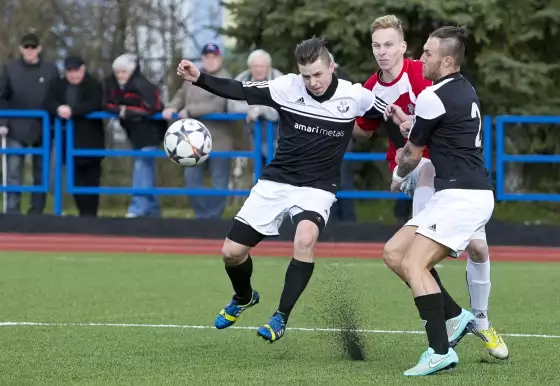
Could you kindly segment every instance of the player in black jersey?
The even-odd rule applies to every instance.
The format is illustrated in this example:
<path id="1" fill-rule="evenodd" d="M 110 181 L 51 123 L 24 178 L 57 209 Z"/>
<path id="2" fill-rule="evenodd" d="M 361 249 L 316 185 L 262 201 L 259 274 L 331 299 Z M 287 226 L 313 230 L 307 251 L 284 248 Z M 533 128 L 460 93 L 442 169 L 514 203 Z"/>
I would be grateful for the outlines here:
<path id="1" fill-rule="evenodd" d="M 427 331 L 429 348 L 421 357 L 417 365 L 403 373 L 408 376 L 422 376 L 455 366 L 458 362 L 457 354 L 449 346 L 444 315 L 443 296 L 436 281 L 430 273 L 430 269 L 447 256 L 458 257 L 469 243 L 472 235 L 489 221 L 494 207 L 494 199 L 489 174 L 484 165 L 481 143 L 481 124 L 480 103 L 474 87 L 460 74 L 460 66 L 465 54 L 465 31 L 456 27 L 442 27 L 432 33 L 424 46 L 424 52 L 421 59 L 423 66 L 423 76 L 435 83 L 419 94 L 408 140 L 393 175 L 391 191 L 398 192 L 402 184 L 419 163 L 425 147 L 429 146 L 431 159 L 437 173 L 434 181 L 436 192 L 428 202 L 424 210 L 414 217 L 387 242 L 384 253 L 401 256 L 401 272 L 411 288 L 416 304 Z M 388 116 L 393 113 L 389 105 Z"/>
<path id="2" fill-rule="evenodd" d="M 282 337 L 291 311 L 310 280 L 314 267 L 314 248 L 321 231 L 327 223 L 339 182 L 341 164 L 345 150 L 351 137 L 356 116 L 364 116 L 370 119 L 380 119 L 387 105 L 370 91 L 357 84 L 338 79 L 334 74 L 335 67 L 323 40 L 314 38 L 302 42 L 294 49 L 300 75 L 288 74 L 267 82 L 243 82 L 203 75 L 192 62 L 184 60 L 178 65 L 177 74 L 195 85 L 222 97 L 237 100 L 246 100 L 249 104 L 266 105 L 276 108 L 280 116 L 278 147 L 274 159 L 265 168 L 260 178 L 234 220 L 222 250 L 225 267 L 235 293 L 231 301 L 219 314 L 215 322 L 215 328 L 224 329 L 235 323 L 241 313 L 259 302 L 259 294 L 251 287 L 252 261 L 248 252 L 266 236 L 276 236 L 286 215 L 297 225 L 294 240 L 294 255 L 287 269 L 284 285 L 278 308 L 269 321 L 257 330 L 257 334 L 271 343 Z"/>

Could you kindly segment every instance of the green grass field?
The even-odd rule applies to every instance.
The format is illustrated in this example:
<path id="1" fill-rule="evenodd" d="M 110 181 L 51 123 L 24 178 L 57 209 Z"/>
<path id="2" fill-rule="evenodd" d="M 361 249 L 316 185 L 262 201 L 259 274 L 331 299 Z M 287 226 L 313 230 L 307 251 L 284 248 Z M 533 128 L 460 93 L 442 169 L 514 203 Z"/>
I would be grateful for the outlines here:
<path id="1" fill-rule="evenodd" d="M 394 278 L 380 260 L 320 259 L 308 289 L 293 312 L 289 328 L 336 328 L 357 327 L 372 331 L 360 333 L 365 342 L 365 361 L 351 361 L 343 349 L 339 333 L 289 329 L 283 339 L 271 346 L 256 337 L 253 327 L 265 322 L 277 305 L 288 258 L 255 258 L 254 286 L 261 292 L 262 302 L 242 316 L 236 326 L 247 328 L 218 331 L 210 328 L 216 314 L 229 298 L 231 290 L 219 258 L 206 256 L 132 255 L 53 253 L 37 254 L 0 252 L 0 292 L 2 299 L 0 322 L 49 322 L 56 325 L 30 326 L 0 326 L 0 385 L 334 385 L 398 385 L 413 384 L 448 385 L 558 385 L 558 328 L 560 320 L 560 299 L 556 285 L 560 272 L 560 265 L 552 263 L 494 263 L 490 318 L 500 332 L 507 334 L 546 334 L 550 337 L 505 337 L 512 357 L 506 361 L 492 360 L 477 337 L 467 336 L 457 348 L 461 363 L 454 371 L 420 379 L 405 379 L 401 373 L 415 363 L 427 345 L 425 335 L 409 332 L 421 330 L 421 324 L 408 289 Z M 465 261 L 446 261 L 439 273 L 449 289 L 464 306 L 468 301 L 465 283 Z M 390 333 L 386 330 L 401 330 L 405 333 Z"/>

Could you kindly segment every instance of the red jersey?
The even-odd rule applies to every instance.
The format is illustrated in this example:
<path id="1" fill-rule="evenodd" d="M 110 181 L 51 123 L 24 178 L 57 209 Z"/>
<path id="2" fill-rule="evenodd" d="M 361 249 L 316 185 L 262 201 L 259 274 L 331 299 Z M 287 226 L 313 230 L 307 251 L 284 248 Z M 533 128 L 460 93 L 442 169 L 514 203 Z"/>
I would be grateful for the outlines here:
<path id="1" fill-rule="evenodd" d="M 407 114 L 414 115 L 414 111 L 417 97 L 425 88 L 432 85 L 432 81 L 424 79 L 422 73 L 422 64 L 419 60 L 404 59 L 403 67 L 396 79 L 389 83 L 386 83 L 380 80 L 377 72 L 373 75 L 364 83 L 363 87 L 374 91 L 382 100 L 388 104 L 394 104 L 398 106 Z M 396 165 L 395 158 L 397 149 L 403 146 L 406 141 L 395 124 L 388 128 L 389 144 L 386 155 L 391 172 L 395 169 Z M 358 116 L 356 121 L 359 127 L 365 131 L 375 131 L 379 126 L 382 120 L 369 120 Z M 424 157 L 429 158 L 427 147 L 424 151 Z"/>

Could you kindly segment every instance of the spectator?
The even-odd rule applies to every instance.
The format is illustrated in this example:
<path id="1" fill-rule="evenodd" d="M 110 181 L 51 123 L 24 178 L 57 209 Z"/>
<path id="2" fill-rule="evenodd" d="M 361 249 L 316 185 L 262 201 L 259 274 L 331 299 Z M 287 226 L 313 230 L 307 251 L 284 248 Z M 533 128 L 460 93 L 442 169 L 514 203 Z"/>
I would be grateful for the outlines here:
<path id="1" fill-rule="evenodd" d="M 103 94 L 101 84 L 87 73 L 85 63 L 81 57 L 72 56 L 65 59 L 65 73 L 64 77 L 55 82 L 46 99 L 45 107 L 53 116 L 57 116 L 65 120 L 72 119 L 74 124 L 74 147 L 78 149 L 101 149 L 105 148 L 103 122 L 99 120 L 93 120 L 85 119 L 85 115 L 102 109 L 102 102 Z M 98 187 L 100 183 L 102 157 L 74 157 L 74 185 L 80 187 Z M 99 194 L 75 194 L 74 200 L 80 216 L 97 216 L 99 204 Z M 66 136 L 62 136 L 64 142 Z"/>
<path id="2" fill-rule="evenodd" d="M 38 37 L 33 34 L 26 34 L 21 38 L 20 45 L 21 58 L 10 61 L 5 65 L 0 80 L 0 100 L 1 108 L 8 109 L 25 109 L 39 110 L 43 107 L 46 95 L 52 83 L 58 79 L 58 71 L 55 65 L 41 58 L 41 45 Z M 0 135 L 7 136 L 7 148 L 38 147 L 42 146 L 42 119 L 12 119 L 0 118 Z M 21 185 L 23 179 L 24 155 L 8 155 L 7 160 L 7 185 Z M 31 206 L 28 213 L 40 214 L 44 211 L 46 200 L 46 193 L 31 193 Z M 21 193 L 10 191 L 7 195 L 7 213 L 21 213 Z M 42 169 L 43 165 L 43 159 L 41 155 L 34 155 L 32 159 L 33 163 L 33 175 L 34 185 L 43 185 Z"/>
<path id="3" fill-rule="evenodd" d="M 185 82 L 163 113 L 164 119 L 170 119 L 173 113 L 179 113 L 179 117 L 186 117 L 199 118 L 208 114 L 217 113 L 226 114 L 227 100 L 210 93 L 201 88 L 192 86 L 189 82 Z M 199 167 L 193 168 L 185 168 L 184 172 L 187 188 L 204 188 L 205 170 L 209 169 L 212 186 L 217 189 L 228 189 L 231 159 L 225 158 L 215 158 L 211 157 Z M 221 218 L 226 205 L 227 198 L 223 196 L 190 196 L 189 200 L 197 219 L 208 218 Z M 202 120 L 211 133 L 213 141 L 213 151 L 229 151 L 233 150 L 234 137 L 231 122 L 225 121 Z M 202 50 L 202 71 L 217 77 L 230 78 L 229 73 L 222 68 L 223 60 L 219 47 L 212 43 L 207 43 Z"/>
<path id="4" fill-rule="evenodd" d="M 106 80 L 104 110 L 117 114 L 133 148 L 142 151 L 155 151 L 160 143 L 160 122 L 147 118 L 151 115 L 161 111 L 162 107 L 159 91 L 157 87 L 146 79 L 139 69 L 136 56 L 130 53 L 126 53 L 116 58 L 112 65 L 113 75 Z M 145 189 L 154 188 L 156 184 L 156 158 L 139 157 L 134 160 L 132 187 L 138 189 Z M 133 194 L 127 213 L 128 218 L 147 216 L 155 217 L 160 215 L 160 208 L 159 201 L 154 194 Z"/>
<path id="5" fill-rule="evenodd" d="M 261 120 L 262 128 L 262 145 L 263 163 L 266 164 L 267 150 L 266 125 L 264 120 L 277 121 L 279 117 L 278 113 L 274 108 L 266 106 L 254 105 L 249 106 L 246 101 L 239 101 L 229 100 L 227 107 L 228 113 L 247 113 L 246 121 L 249 132 L 253 133 L 256 121 Z M 236 80 L 243 81 L 269 81 L 283 75 L 280 71 L 272 67 L 272 60 L 270 55 L 264 50 L 259 49 L 252 52 L 248 57 L 247 61 L 248 69 L 237 75 Z M 275 132 L 275 137 L 278 135 Z"/>
<path id="6" fill-rule="evenodd" d="M 333 205 L 331 209 L 331 216 L 332 220 L 337 221 L 356 222 L 355 200 L 351 199 L 341 199 L 339 198 Z M 354 190 L 354 176 L 356 168 L 356 161 L 344 161 L 342 162 L 340 175 L 341 176 L 339 190 Z M 335 61 L 331 53 L 330 55 L 335 67 L 335 74 L 338 78 L 350 81 L 348 76 L 339 66 Z M 355 140 L 352 138 L 349 142 L 346 152 L 352 152 L 355 147 Z"/>

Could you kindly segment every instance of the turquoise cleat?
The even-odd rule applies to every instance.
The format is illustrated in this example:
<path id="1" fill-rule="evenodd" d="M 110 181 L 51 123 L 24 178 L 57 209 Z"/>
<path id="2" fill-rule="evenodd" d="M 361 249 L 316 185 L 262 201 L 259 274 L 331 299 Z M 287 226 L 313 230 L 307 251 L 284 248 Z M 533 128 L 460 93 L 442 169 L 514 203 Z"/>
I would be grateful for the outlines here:
<path id="1" fill-rule="evenodd" d="M 446 326 L 448 338 L 449 343 L 452 348 L 456 346 L 459 342 L 467 333 L 471 332 L 476 329 L 475 320 L 475 316 L 470 312 L 464 309 L 463 308 L 460 315 L 454 318 L 450 319 L 446 321 Z"/>
<path id="2" fill-rule="evenodd" d="M 437 372 L 449 369 L 456 367 L 459 361 L 457 354 L 452 348 L 449 348 L 448 353 L 444 355 L 435 354 L 434 350 L 432 348 L 428 348 L 428 350 L 423 353 L 417 365 L 410 369 L 404 372 L 404 376 L 424 376 L 436 373 Z"/>

